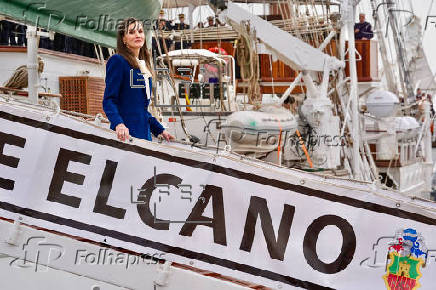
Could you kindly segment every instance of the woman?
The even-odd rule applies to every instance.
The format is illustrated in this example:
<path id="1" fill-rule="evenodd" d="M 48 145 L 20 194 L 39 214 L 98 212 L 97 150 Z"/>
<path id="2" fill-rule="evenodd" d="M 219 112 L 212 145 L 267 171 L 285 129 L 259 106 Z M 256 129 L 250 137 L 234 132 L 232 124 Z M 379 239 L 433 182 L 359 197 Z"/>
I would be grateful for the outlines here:
<path id="1" fill-rule="evenodd" d="M 150 132 L 157 136 L 162 135 L 162 137 L 168 141 L 174 137 L 166 131 L 163 127 L 147 110 L 150 100 L 152 85 L 150 60 L 148 51 L 145 44 L 145 36 L 142 23 L 134 18 L 129 18 L 119 25 L 117 36 L 117 53 L 110 57 L 106 65 L 106 85 L 103 102 L 103 108 L 111 124 L 111 129 L 116 131 L 118 137 L 121 141 L 128 140 L 131 136 L 152 141 Z"/>

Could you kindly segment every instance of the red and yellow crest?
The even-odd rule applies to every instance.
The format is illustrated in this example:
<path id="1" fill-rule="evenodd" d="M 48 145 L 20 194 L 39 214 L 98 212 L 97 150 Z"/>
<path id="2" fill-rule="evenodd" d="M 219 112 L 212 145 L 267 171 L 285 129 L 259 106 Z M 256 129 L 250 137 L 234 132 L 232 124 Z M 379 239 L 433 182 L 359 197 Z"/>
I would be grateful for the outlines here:
<path id="1" fill-rule="evenodd" d="M 423 241 L 422 237 L 417 234 L 416 230 L 409 228 L 398 232 L 395 239 L 390 244 L 388 251 L 388 262 L 387 271 L 383 278 L 386 286 L 388 290 L 415 290 L 420 287 L 419 278 L 422 277 L 421 269 L 424 264 L 427 257 L 427 250 Z"/>
<path id="2" fill-rule="evenodd" d="M 422 275 L 420 269 L 424 263 L 424 260 L 421 258 L 407 257 L 401 257 L 398 253 L 393 252 L 389 253 L 390 264 L 388 265 L 387 272 L 383 277 L 388 290 L 398 290 L 402 289 L 415 290 L 420 286 L 419 279 Z"/>

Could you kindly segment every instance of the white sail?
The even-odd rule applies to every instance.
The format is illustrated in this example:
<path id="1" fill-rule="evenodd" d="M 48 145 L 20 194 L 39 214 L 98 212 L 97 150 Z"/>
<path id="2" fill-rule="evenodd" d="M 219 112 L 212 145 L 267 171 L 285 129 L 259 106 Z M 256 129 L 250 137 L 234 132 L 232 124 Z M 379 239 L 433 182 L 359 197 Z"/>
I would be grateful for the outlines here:
<path id="1" fill-rule="evenodd" d="M 407 53 L 407 59 L 409 68 L 414 85 L 426 91 L 429 90 L 436 91 L 436 82 L 435 77 L 432 72 L 426 54 L 425 56 L 424 50 L 422 44 L 422 31 L 421 18 L 414 16 L 410 24 L 406 26 L 404 30 L 405 36 L 405 46 Z"/>

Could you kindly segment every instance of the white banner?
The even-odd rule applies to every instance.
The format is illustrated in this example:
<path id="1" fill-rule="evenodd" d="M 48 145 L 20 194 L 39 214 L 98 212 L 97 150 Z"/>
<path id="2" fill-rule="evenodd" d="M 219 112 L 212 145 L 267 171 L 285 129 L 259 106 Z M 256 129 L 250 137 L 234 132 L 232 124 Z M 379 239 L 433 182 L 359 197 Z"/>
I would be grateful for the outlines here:
<path id="1" fill-rule="evenodd" d="M 306 173 L 243 160 L 231 155 L 215 155 L 193 148 L 137 140 L 128 144 L 117 141 L 113 132 L 97 128 L 64 116 L 52 116 L 48 113 L 33 111 L 9 104 L 0 104 L 0 215 L 9 218 L 23 217 L 26 223 L 109 244 L 142 253 L 153 251 L 164 252 L 166 259 L 271 287 L 285 289 L 299 288 L 370 289 L 409 289 L 421 285 L 421 289 L 433 289 L 435 282 L 436 220 L 435 207 L 430 208 L 427 203 L 411 205 L 412 201 L 393 192 L 375 191 L 370 185 L 324 178 Z"/>

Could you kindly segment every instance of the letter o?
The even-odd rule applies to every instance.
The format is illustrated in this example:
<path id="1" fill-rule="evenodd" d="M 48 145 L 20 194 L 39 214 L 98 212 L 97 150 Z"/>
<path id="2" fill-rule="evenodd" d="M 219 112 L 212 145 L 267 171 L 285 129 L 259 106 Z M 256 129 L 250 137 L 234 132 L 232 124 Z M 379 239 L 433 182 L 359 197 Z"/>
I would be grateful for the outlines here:
<path id="1" fill-rule="evenodd" d="M 86 21 L 86 27 L 91 30 L 96 30 L 97 28 L 96 21 L 94 19 L 90 19 Z"/>
<path id="2" fill-rule="evenodd" d="M 271 145 L 276 145 L 278 142 L 278 138 L 274 135 L 269 135 L 266 140 L 266 144 Z"/>
<path id="3" fill-rule="evenodd" d="M 345 269 L 353 259 L 356 247 L 356 237 L 352 226 L 344 219 L 335 215 L 324 215 L 314 220 L 308 228 L 305 235 L 303 243 L 303 251 L 306 261 L 313 269 L 326 274 L 335 274 Z M 328 225 L 336 226 L 341 232 L 343 240 L 341 251 L 338 257 L 334 262 L 327 264 L 320 260 L 316 251 L 316 246 L 320 232 Z"/>
<path id="4" fill-rule="evenodd" d="M 85 256 L 85 261 L 87 264 L 96 265 L 97 263 L 97 258 L 95 253 L 90 253 Z"/>

